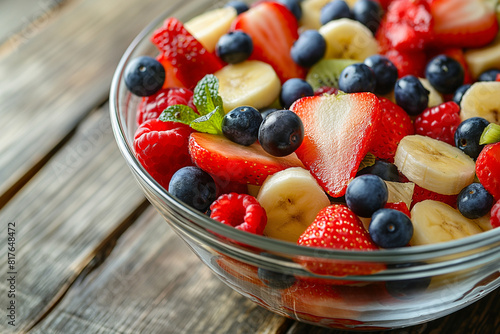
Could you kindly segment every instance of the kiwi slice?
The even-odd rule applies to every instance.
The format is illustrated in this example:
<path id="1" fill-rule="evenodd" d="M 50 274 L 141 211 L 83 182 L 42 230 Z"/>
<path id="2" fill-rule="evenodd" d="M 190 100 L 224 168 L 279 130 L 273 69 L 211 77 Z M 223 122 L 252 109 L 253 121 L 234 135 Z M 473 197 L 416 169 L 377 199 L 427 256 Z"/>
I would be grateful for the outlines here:
<path id="1" fill-rule="evenodd" d="M 306 78 L 306 80 L 312 87 L 314 91 L 321 87 L 326 86 L 338 88 L 338 80 L 341 73 L 343 69 L 349 65 L 354 64 L 360 62 L 358 60 L 346 59 L 322 59 L 310 68 Z"/>
<path id="2" fill-rule="evenodd" d="M 500 142 L 500 125 L 499 125 L 495 123 L 490 123 L 484 130 L 480 138 L 479 144 L 482 145 Z"/>

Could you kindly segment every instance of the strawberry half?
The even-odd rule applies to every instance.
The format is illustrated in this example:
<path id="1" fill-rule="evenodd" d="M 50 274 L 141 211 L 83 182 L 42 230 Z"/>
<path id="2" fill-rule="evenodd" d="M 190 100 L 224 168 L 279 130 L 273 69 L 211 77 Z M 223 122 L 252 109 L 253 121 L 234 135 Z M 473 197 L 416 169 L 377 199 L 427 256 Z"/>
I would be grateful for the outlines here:
<path id="1" fill-rule="evenodd" d="M 379 158 L 392 162 L 398 145 L 401 139 L 406 136 L 414 134 L 414 128 L 411 120 L 408 114 L 400 107 L 386 98 L 380 97 L 379 100 L 379 104 L 381 111 L 381 117 L 379 125 L 375 130 L 373 137 L 373 141 L 371 145 L 370 152 Z"/>
<path id="2" fill-rule="evenodd" d="M 445 46 L 449 46 L 465 48 L 471 48 L 484 46 L 492 41 L 498 33 L 498 25 L 495 8 L 486 1 L 482 0 L 430 0 L 430 10 L 434 20 L 433 30 L 435 39 L 433 44 L 441 47 Z"/>
<path id="3" fill-rule="evenodd" d="M 247 183 L 255 185 L 261 185 L 268 176 L 290 167 L 303 167 L 301 161 L 293 154 L 283 157 L 274 157 L 265 152 L 259 144 L 255 143 L 249 146 L 244 146 L 237 144 L 222 136 L 203 133 L 192 133 L 189 142 L 189 149 L 193 162 L 202 169 L 211 174 L 223 179 L 241 183 Z"/>
<path id="4" fill-rule="evenodd" d="M 380 111 L 378 98 L 373 93 L 355 93 L 351 94 L 325 95 L 301 98 L 290 107 L 302 120 L 304 125 L 304 139 L 302 145 L 294 152 L 327 193 L 333 197 L 341 197 L 345 192 L 349 181 L 355 177 L 361 162 L 369 150 L 373 132 L 377 126 L 380 119 Z"/>
<path id="5" fill-rule="evenodd" d="M 167 61 L 173 68 L 174 77 L 186 87 L 191 89 L 207 74 L 212 74 L 224 66 L 215 55 L 206 50 L 198 40 L 188 32 L 180 21 L 175 18 L 171 17 L 164 21 L 163 26 L 157 29 L 152 35 L 151 40 L 163 54 L 160 57 L 162 63 Z"/>
<path id="6" fill-rule="evenodd" d="M 373 251 L 379 249 L 376 244 L 372 241 L 359 218 L 346 206 L 342 204 L 332 204 L 319 212 L 315 220 L 304 232 L 299 238 L 297 243 L 302 246 L 326 248 L 340 250 Z M 297 260 L 309 271 L 321 275 L 329 275 L 342 277 L 349 275 L 370 275 L 386 268 L 383 264 L 375 263 L 364 263 L 341 260 L 326 260 L 310 259 L 306 257 L 302 257 Z M 349 281 L 338 281 L 337 284 L 343 284 L 350 283 Z M 313 278 L 308 280 L 318 280 Z"/>
<path id="7" fill-rule="evenodd" d="M 306 70 L 295 63 L 290 56 L 290 50 L 293 44 L 298 39 L 298 24 L 296 19 L 292 13 L 282 4 L 275 2 L 263 2 L 254 6 L 247 11 L 239 15 L 232 24 L 231 30 L 242 30 L 252 37 L 254 49 L 249 59 L 258 60 L 265 62 L 271 65 L 276 72 L 282 83 L 291 78 L 304 78 L 306 74 Z"/>

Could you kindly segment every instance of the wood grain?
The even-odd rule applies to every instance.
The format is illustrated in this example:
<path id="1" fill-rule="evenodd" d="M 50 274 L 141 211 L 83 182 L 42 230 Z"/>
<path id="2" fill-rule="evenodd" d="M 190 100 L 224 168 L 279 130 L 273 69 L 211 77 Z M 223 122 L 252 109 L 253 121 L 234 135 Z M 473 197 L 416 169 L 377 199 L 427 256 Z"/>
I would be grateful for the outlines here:
<path id="1" fill-rule="evenodd" d="M 72 140 L 59 152 L 51 160 L 0 213 L 0 222 L 16 221 L 17 232 L 17 270 L 19 274 L 17 285 L 17 302 L 20 306 L 16 330 L 20 332 L 28 328 L 47 312 L 61 298 L 77 276 L 95 257 L 103 242 L 118 231 L 127 227 L 127 219 L 138 207 L 144 207 L 145 199 L 131 175 L 113 140 L 108 113 L 107 104 L 83 122 Z M 0 296 L 7 296 L 7 282 L 3 280 L 0 283 Z M 0 245 L 6 245 L 7 234 L 3 232 L 0 236 Z M 6 261 L 0 261 L 0 272 L 7 273 Z M 0 247 L 0 258 L 7 258 L 6 247 Z M 7 328 L 6 322 L 0 321 L 0 333 L 4 333 Z"/>
<path id="2" fill-rule="evenodd" d="M 34 329 L 33 333 L 202 333 L 246 333 L 251 334 L 280 333 L 282 327 L 290 321 L 267 311 L 233 291 L 212 274 L 154 210 L 150 208 L 122 237 L 111 255 L 101 266 L 77 284 L 73 285 L 62 302 Z"/>

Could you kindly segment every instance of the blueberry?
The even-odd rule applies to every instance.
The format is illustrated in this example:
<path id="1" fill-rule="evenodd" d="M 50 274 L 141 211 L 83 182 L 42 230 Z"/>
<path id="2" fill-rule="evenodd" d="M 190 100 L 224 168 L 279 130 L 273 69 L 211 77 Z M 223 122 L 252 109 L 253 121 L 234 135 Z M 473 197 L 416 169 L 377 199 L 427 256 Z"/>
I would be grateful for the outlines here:
<path id="1" fill-rule="evenodd" d="M 247 59 L 251 54 L 253 50 L 253 42 L 251 37 L 246 33 L 240 30 L 236 30 L 225 34 L 220 37 L 216 45 L 215 51 L 217 56 L 227 63 L 234 64 L 242 62 Z"/>
<path id="2" fill-rule="evenodd" d="M 292 286 L 296 282 L 296 278 L 292 275 L 263 268 L 259 267 L 257 272 L 259 278 L 263 283 L 269 287 L 277 289 L 286 289 Z M 282 260 L 282 258 L 278 256 L 271 254 L 265 253 L 261 253 L 263 256 L 275 259 Z"/>
<path id="3" fill-rule="evenodd" d="M 216 186 L 214 180 L 211 175 L 199 168 L 194 166 L 188 166 L 180 169 L 173 174 L 168 187 L 168 191 L 174 196 L 186 204 L 193 207 L 201 212 L 208 210 L 211 204 L 216 198 Z"/>
<path id="4" fill-rule="evenodd" d="M 383 9 L 377 1 L 367 0 L 359 0 L 354 3 L 352 10 L 352 14 L 353 18 L 369 28 L 372 33 L 375 34 L 379 27 L 383 13 Z"/>
<path id="5" fill-rule="evenodd" d="M 479 144 L 480 138 L 484 130 L 489 123 L 486 119 L 479 117 L 473 117 L 463 121 L 457 128 L 454 137 L 455 142 L 455 146 L 474 159 L 478 157 L 481 151 L 484 146 Z"/>
<path id="6" fill-rule="evenodd" d="M 423 292 L 427 289 L 431 281 L 431 277 L 420 277 L 418 278 L 406 279 L 390 281 L 386 281 L 385 286 L 389 294 L 398 299 L 405 300 L 412 299 L 419 296 Z M 407 263 L 409 264 L 404 264 L 388 265 L 388 270 L 393 268 L 406 270 L 406 268 L 423 265 L 422 263 Z"/>
<path id="7" fill-rule="evenodd" d="M 279 99 L 281 104 L 283 108 L 287 109 L 297 100 L 303 97 L 310 96 L 314 96 L 314 91 L 311 85 L 306 81 L 302 79 L 296 78 L 292 78 L 284 82 L 281 88 Z"/>
<path id="8" fill-rule="evenodd" d="M 268 115 L 263 121 L 259 129 L 258 139 L 263 149 L 270 154 L 274 156 L 285 156 L 290 154 L 298 148 L 302 142 L 304 137 L 304 128 L 301 119 L 293 112 L 289 110 L 279 110 Z"/>
<path id="9" fill-rule="evenodd" d="M 412 75 L 406 75 L 396 81 L 394 92 L 396 103 L 406 111 L 410 115 L 418 115 L 427 108 L 429 99 L 429 91 L 423 86 L 418 78 Z"/>
<path id="10" fill-rule="evenodd" d="M 343 69 L 339 77 L 338 84 L 340 90 L 347 93 L 364 92 L 374 92 L 375 90 L 376 82 L 375 75 L 372 69 L 363 63 L 358 63 L 349 65 Z"/>
<path id="11" fill-rule="evenodd" d="M 464 217 L 471 219 L 476 219 L 484 216 L 489 213 L 495 201 L 492 195 L 485 189 L 481 183 L 473 183 L 463 189 L 459 194 L 457 200 L 457 207 Z"/>
<path id="12" fill-rule="evenodd" d="M 460 106 L 461 101 L 463 96 L 467 90 L 471 87 L 471 84 L 465 84 L 458 87 L 453 96 L 452 100 Z"/>
<path id="13" fill-rule="evenodd" d="M 278 2 L 282 4 L 290 10 L 297 20 L 300 20 L 302 17 L 302 9 L 299 0 L 278 0 Z"/>
<path id="14" fill-rule="evenodd" d="M 223 117 L 222 124 L 222 131 L 225 137 L 238 144 L 248 146 L 252 144 L 257 140 L 259 128 L 263 119 L 261 113 L 255 108 L 248 106 L 240 106 L 230 111 Z"/>
<path id="15" fill-rule="evenodd" d="M 410 241 L 413 235 L 413 225 L 410 219 L 407 215 L 400 211 L 392 209 L 387 209 L 383 208 L 373 213 L 371 221 L 369 225 L 369 234 L 374 243 L 383 248 L 394 248 L 406 246 Z"/>
<path id="16" fill-rule="evenodd" d="M 161 89 L 165 81 L 166 73 L 162 64 L 154 58 L 147 56 L 142 56 L 133 59 L 125 68 L 124 78 L 127 88 L 134 94 L 138 96 L 151 96 Z"/>
<path id="17" fill-rule="evenodd" d="M 279 110 L 280 109 L 272 108 L 266 108 L 260 111 L 260 112 L 263 119 L 264 119 L 270 114 L 275 111 Z"/>
<path id="18" fill-rule="evenodd" d="M 364 60 L 364 64 L 370 67 L 374 73 L 376 83 L 374 92 L 377 94 L 384 95 L 389 93 L 394 90 L 394 86 L 398 78 L 398 71 L 396 67 L 387 57 L 380 55 L 374 55 L 369 57 Z"/>
<path id="19" fill-rule="evenodd" d="M 293 45 L 290 51 L 290 54 L 294 62 L 299 65 L 305 67 L 310 67 L 323 58 L 326 50 L 326 43 L 324 37 L 316 30 L 307 30 L 300 34 L 300 35 Z"/>
<path id="20" fill-rule="evenodd" d="M 403 182 L 402 178 L 399 172 L 397 167 L 393 164 L 382 160 L 377 160 L 374 165 L 362 169 L 356 174 L 358 175 L 371 174 L 376 175 L 386 181 L 397 182 Z"/>
<path id="21" fill-rule="evenodd" d="M 371 174 L 366 174 L 354 178 L 348 185 L 345 195 L 345 199 L 348 207 L 357 215 L 361 217 L 371 217 L 374 212 L 384 207 L 388 199 L 388 188 L 384 181 L 378 176 Z"/>
<path id="22" fill-rule="evenodd" d="M 439 92 L 445 94 L 450 94 L 454 92 L 463 84 L 464 78 L 464 70 L 461 64 L 457 60 L 445 55 L 438 55 L 430 60 L 427 65 L 425 71 L 425 75 L 430 84 Z"/>
<path id="23" fill-rule="evenodd" d="M 341 0 L 333 0 L 321 8 L 320 15 L 320 21 L 323 26 L 330 21 L 339 19 L 344 18 L 352 18 L 352 14 L 348 5 L 345 1 Z"/>
<path id="24" fill-rule="evenodd" d="M 249 8 L 249 7 L 244 1 L 234 0 L 235 1 L 230 1 L 227 3 L 226 3 L 224 7 L 232 7 L 236 10 L 237 14 L 238 15 L 248 10 Z"/>
<path id="25" fill-rule="evenodd" d="M 496 78 L 499 73 L 500 75 L 500 69 L 490 69 L 483 72 L 478 76 L 477 81 L 496 81 Z"/>

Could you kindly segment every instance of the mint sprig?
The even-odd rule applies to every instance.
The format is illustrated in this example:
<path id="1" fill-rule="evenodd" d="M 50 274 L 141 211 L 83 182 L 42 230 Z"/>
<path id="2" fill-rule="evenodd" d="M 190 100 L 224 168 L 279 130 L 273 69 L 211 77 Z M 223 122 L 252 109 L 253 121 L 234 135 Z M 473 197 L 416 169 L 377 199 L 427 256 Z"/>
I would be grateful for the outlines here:
<path id="1" fill-rule="evenodd" d="M 213 75 L 209 74 L 199 81 L 194 90 L 193 100 L 199 114 L 196 114 L 192 108 L 184 105 L 176 105 L 170 106 L 163 111 L 159 118 L 162 121 L 171 121 L 180 122 L 188 125 L 198 131 L 213 134 L 222 134 L 222 120 L 225 114 L 223 107 L 223 103 L 222 98 L 218 95 L 219 83 L 217 78 Z"/>

